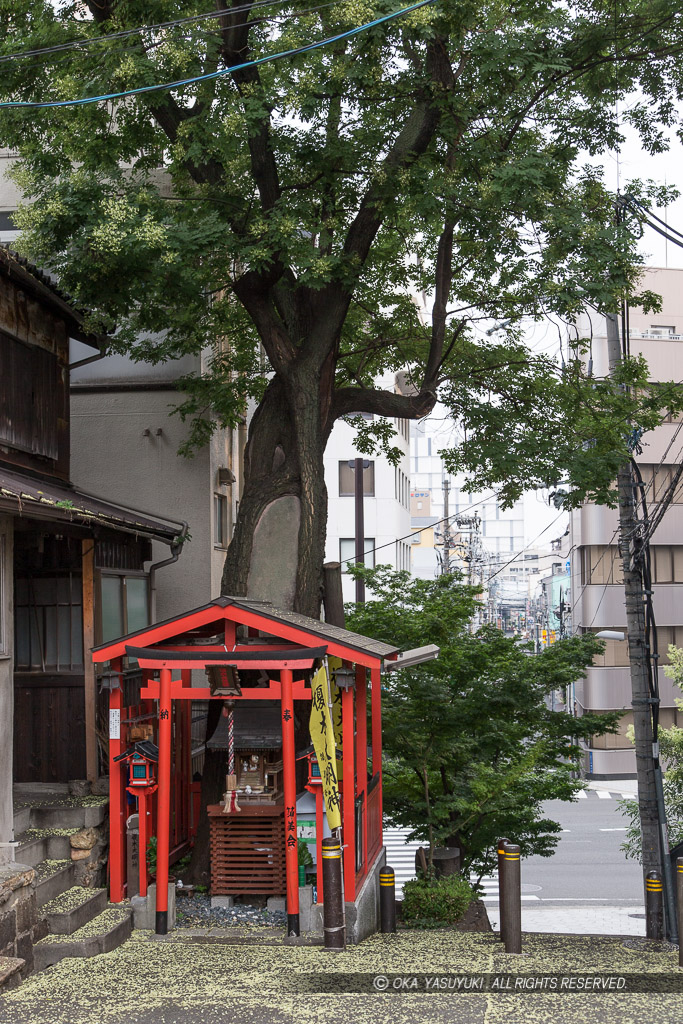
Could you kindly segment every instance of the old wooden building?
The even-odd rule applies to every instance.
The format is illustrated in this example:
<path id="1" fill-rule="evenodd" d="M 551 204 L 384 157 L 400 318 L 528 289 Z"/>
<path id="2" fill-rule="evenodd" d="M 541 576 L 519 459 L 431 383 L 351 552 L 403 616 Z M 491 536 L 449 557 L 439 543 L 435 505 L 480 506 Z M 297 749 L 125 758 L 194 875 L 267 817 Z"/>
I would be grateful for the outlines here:
<path id="1" fill-rule="evenodd" d="M 139 512 L 127 506 L 125 493 L 116 505 L 71 486 L 69 475 L 69 398 L 70 342 L 73 338 L 88 346 L 97 359 L 105 341 L 88 330 L 83 313 L 45 275 L 12 252 L 0 248 L 0 858 L 9 859 L 12 822 L 11 781 L 51 783 L 98 775 L 102 757 L 95 676 L 88 653 L 93 645 L 150 622 L 151 540 L 167 544 L 171 560 L 179 555 L 186 532 L 185 524 Z"/>

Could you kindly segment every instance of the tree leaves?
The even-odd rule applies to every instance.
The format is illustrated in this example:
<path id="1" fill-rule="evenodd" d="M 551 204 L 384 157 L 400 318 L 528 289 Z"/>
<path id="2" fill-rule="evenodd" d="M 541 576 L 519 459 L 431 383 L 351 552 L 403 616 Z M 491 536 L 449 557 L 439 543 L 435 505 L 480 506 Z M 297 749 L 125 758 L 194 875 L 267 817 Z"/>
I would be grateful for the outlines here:
<path id="1" fill-rule="evenodd" d="M 349 628 L 408 649 L 431 643 L 439 644 L 440 654 L 436 661 L 387 675 L 383 690 L 384 808 L 395 823 L 411 828 L 415 837 L 460 847 L 463 869 L 480 876 L 494 870 L 496 840 L 504 834 L 521 845 L 523 855 L 552 853 L 560 825 L 543 817 L 541 804 L 552 799 L 571 799 L 582 784 L 573 777 L 581 757 L 579 739 L 616 731 L 620 713 L 574 717 L 565 712 L 549 710 L 550 691 L 561 692 L 581 677 L 603 645 L 590 633 L 554 644 L 539 654 L 532 654 L 530 644 L 522 644 L 488 626 L 473 634 L 467 629 L 476 600 L 475 591 L 448 573 L 433 580 L 419 580 L 384 567 L 350 570 L 363 575 L 370 596 L 365 604 L 352 606 L 346 622 Z"/>
<path id="2" fill-rule="evenodd" d="M 232 423 L 263 390 L 251 373 L 264 348 L 263 374 L 285 371 L 279 339 L 287 337 L 292 358 L 328 367 L 331 388 L 354 388 L 379 416 L 381 399 L 368 394 L 379 374 L 402 369 L 424 401 L 405 405 L 402 415 L 414 416 L 439 397 L 463 424 L 467 440 L 447 455 L 448 464 L 470 473 L 475 487 L 501 486 L 505 499 L 568 474 L 575 504 L 585 497 L 611 502 L 610 473 L 626 454 L 619 413 L 646 429 L 650 408 L 643 405 L 644 373 L 633 367 L 632 403 L 580 375 L 578 362 L 564 369 L 532 355 L 522 343 L 523 320 L 554 312 L 569 322 L 589 303 L 601 314 L 637 292 L 637 240 L 614 224 L 613 200 L 596 168 L 580 166 L 581 153 L 602 153 L 620 141 L 614 103 L 640 90 L 627 115 L 650 151 L 662 149 L 662 130 L 672 125 L 681 84 L 681 2 L 627 0 L 616 11 L 595 0 L 579 3 L 467 2 L 432 6 L 331 47 L 186 87 L 118 102 L 58 110 L 0 111 L 2 143 L 22 153 L 16 178 L 33 205 L 20 213 L 22 251 L 54 271 L 100 326 L 116 333 L 113 346 L 156 361 L 218 347 L 229 337 L 236 365 L 249 367 L 246 385 L 218 359 L 209 360 L 201 384 L 192 378 L 182 414 L 197 420 L 197 444 L 218 424 Z M 218 71 L 233 62 L 320 40 L 393 8 L 353 2 L 312 9 L 297 0 L 269 9 L 112 36 L 116 32 L 205 12 L 188 0 L 146 0 L 123 4 L 78 4 L 0 0 L 0 55 L 77 40 L 89 45 L 0 63 L 1 95 L 35 101 L 95 94 Z M 363 450 L 391 448 L 390 437 L 363 430 Z M 478 333 L 482 319 L 505 322 L 502 342 Z M 443 318 L 429 313 L 439 278 L 443 285 Z M 447 224 L 453 240 L 448 265 L 438 263 Z M 334 393 L 321 401 L 328 415 L 335 415 Z"/>

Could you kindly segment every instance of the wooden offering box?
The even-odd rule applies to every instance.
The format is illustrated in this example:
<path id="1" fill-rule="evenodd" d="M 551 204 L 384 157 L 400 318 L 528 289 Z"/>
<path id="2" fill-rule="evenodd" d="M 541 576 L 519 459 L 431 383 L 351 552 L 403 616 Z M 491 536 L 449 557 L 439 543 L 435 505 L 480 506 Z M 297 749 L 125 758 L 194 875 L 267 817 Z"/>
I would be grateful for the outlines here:
<path id="1" fill-rule="evenodd" d="M 273 894 L 280 895 L 285 892 L 285 847 L 284 808 L 282 804 L 242 804 L 240 795 L 240 811 L 225 814 L 221 804 L 209 805 L 207 809 L 210 827 L 211 895 Z"/>

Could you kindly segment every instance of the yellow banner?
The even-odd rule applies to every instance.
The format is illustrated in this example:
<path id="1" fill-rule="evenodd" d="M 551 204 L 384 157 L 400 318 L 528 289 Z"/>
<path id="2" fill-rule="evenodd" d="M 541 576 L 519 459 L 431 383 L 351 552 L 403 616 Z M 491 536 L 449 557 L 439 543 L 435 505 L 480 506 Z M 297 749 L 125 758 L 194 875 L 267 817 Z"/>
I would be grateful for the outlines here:
<path id="1" fill-rule="evenodd" d="M 311 738 L 319 765 L 328 824 L 331 830 L 341 827 L 340 800 L 336 767 L 335 744 L 334 733 L 328 703 L 327 674 L 325 668 L 321 667 L 313 678 L 311 685 L 312 697 L 309 725 Z"/>
<path id="2" fill-rule="evenodd" d="M 337 669 L 341 668 L 343 663 L 341 658 L 331 656 L 327 658 L 330 675 L 330 688 L 332 704 L 332 721 L 335 743 L 338 752 L 342 750 L 342 693 L 336 682 L 336 673 Z M 338 781 L 343 779 L 343 765 L 342 758 L 338 756 L 336 764 Z"/>

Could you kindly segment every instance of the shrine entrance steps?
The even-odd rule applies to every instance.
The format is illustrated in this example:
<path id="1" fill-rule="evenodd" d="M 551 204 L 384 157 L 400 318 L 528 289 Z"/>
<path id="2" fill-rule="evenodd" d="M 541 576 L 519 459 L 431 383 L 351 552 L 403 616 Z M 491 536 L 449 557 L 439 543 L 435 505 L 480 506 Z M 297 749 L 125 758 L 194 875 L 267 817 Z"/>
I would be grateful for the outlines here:
<path id="1" fill-rule="evenodd" d="M 39 788 L 17 787 L 15 794 L 15 859 L 17 863 L 34 869 L 35 924 L 32 929 L 33 944 L 30 952 L 26 949 L 27 969 L 42 970 L 67 957 L 88 957 L 110 951 L 125 942 L 132 932 L 132 915 L 130 910 L 108 904 L 106 889 L 93 885 L 103 873 L 100 866 L 107 854 L 103 848 L 107 806 L 107 798 L 71 797 L 65 787 Z"/>

